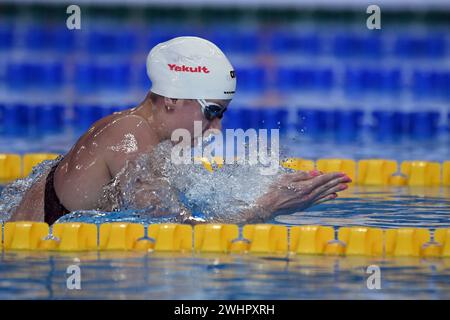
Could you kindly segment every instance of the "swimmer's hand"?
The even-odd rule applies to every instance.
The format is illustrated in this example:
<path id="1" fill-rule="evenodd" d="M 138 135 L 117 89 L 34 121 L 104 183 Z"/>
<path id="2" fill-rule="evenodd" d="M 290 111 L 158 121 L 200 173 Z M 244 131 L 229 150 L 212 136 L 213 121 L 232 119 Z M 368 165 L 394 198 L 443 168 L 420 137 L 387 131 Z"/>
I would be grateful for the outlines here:
<path id="1" fill-rule="evenodd" d="M 346 174 L 337 172 L 324 174 L 315 170 L 308 172 L 298 171 L 294 173 L 284 174 L 278 181 L 271 185 L 268 192 L 258 199 L 256 204 L 259 208 L 263 208 L 260 218 L 264 220 L 269 219 L 273 214 L 294 209 L 297 210 L 302 210 L 319 203 L 337 198 L 337 192 L 342 191 L 348 188 L 347 184 L 352 181 Z"/>

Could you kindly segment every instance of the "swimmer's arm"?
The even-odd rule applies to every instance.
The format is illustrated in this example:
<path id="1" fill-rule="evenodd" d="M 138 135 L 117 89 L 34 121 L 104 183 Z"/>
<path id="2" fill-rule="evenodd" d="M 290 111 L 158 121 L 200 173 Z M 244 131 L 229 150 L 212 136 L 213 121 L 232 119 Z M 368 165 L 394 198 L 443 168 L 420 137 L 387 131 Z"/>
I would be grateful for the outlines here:
<path id="1" fill-rule="evenodd" d="M 337 192 L 347 189 L 346 183 L 350 183 L 351 179 L 343 173 L 336 172 L 336 173 L 319 174 L 312 172 L 303 172 L 299 171 L 297 172 L 283 175 L 281 179 L 270 186 L 269 190 L 259 198 L 252 207 L 242 212 L 240 216 L 242 219 L 241 223 L 248 223 L 263 222 L 277 215 L 284 214 L 290 214 L 296 211 L 305 209 L 313 205 L 337 198 Z"/>
<path id="2" fill-rule="evenodd" d="M 46 175 L 43 177 L 39 178 L 25 193 L 19 205 L 15 210 L 12 215 L 9 221 L 33 221 L 44 222 L 44 206 L 45 184 L 45 179 Z"/>
<path id="3" fill-rule="evenodd" d="M 274 205 L 275 200 L 270 194 L 266 194 L 261 197 L 256 201 L 254 205 L 240 212 L 236 216 L 236 221 L 231 223 L 261 223 L 265 222 L 272 217 L 275 212 L 277 211 Z M 228 224 L 230 222 L 228 219 Z"/>
<path id="4" fill-rule="evenodd" d="M 180 201 L 178 195 L 164 179 L 146 180 L 144 178 L 137 181 L 134 186 L 132 203 L 134 208 L 141 210 L 144 210 L 140 212 L 151 218 L 166 218 L 171 222 L 192 224 L 193 225 L 202 222 L 193 217 L 191 210 Z M 115 182 L 116 186 L 119 190 L 123 190 L 125 186 L 124 176 L 120 173 L 116 178 Z M 111 208 L 105 207 L 101 209 L 111 212 Z"/>

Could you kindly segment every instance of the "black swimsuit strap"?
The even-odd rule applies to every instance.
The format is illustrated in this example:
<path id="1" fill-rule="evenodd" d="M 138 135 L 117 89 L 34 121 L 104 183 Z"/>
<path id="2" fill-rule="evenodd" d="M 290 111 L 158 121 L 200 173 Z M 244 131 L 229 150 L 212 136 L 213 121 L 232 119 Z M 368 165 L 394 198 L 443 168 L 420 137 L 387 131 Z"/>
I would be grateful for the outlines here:
<path id="1" fill-rule="evenodd" d="M 57 162 L 51 169 L 46 179 L 44 201 L 44 220 L 47 224 L 51 225 L 58 219 L 62 216 L 70 212 L 70 211 L 65 208 L 61 203 L 59 199 L 56 194 L 54 187 L 54 173 L 57 167 L 60 162 Z"/>

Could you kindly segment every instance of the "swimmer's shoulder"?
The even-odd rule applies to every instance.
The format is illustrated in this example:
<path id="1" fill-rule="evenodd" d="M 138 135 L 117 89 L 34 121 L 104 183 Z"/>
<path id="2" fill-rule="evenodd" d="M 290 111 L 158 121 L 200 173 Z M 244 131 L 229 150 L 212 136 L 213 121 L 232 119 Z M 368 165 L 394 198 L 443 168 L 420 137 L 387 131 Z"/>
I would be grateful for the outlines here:
<path id="1" fill-rule="evenodd" d="M 96 130 L 91 132 L 91 139 L 98 139 L 102 142 L 108 144 L 121 141 L 125 135 L 129 137 L 132 135 L 138 142 L 149 143 L 157 142 L 157 138 L 148 122 L 141 116 L 135 114 L 121 113 L 123 114 L 117 113 L 118 114 L 113 114 L 101 120 L 104 120 Z"/>
<path id="2" fill-rule="evenodd" d="M 136 152 L 130 152 L 126 154 L 128 156 L 142 152 L 146 149 L 151 148 L 158 143 L 157 138 L 147 121 L 143 117 L 125 112 L 115 113 L 105 117 L 95 122 L 85 134 L 81 136 L 69 152 L 65 158 L 69 159 L 73 159 L 77 161 L 85 156 L 92 155 L 98 156 L 103 155 L 109 158 L 118 156 L 122 148 L 113 146 L 125 145 L 123 144 L 137 145 Z"/>
<path id="3" fill-rule="evenodd" d="M 102 137 L 98 141 L 99 145 L 103 147 L 108 154 L 111 153 L 110 156 L 115 157 L 122 151 L 126 153 L 128 158 L 134 154 L 142 153 L 152 148 L 159 143 L 158 138 L 148 122 L 141 116 L 133 114 L 126 114 L 112 118 L 105 127 Z M 129 148 L 121 147 L 125 145 L 129 146 Z"/>

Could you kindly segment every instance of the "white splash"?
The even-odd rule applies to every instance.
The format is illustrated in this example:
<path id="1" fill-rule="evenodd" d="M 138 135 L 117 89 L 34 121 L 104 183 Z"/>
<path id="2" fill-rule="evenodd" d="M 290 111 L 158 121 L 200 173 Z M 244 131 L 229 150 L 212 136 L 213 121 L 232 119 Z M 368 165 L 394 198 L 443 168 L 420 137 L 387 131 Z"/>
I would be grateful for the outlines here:
<path id="1" fill-rule="evenodd" d="M 241 214 L 254 205 L 256 200 L 265 193 L 272 182 L 277 179 L 279 175 L 266 176 L 259 174 L 260 165 L 241 165 L 237 164 L 225 165 L 219 170 L 212 173 L 208 171 L 201 165 L 193 164 L 179 165 L 173 164 L 170 160 L 171 143 L 167 141 L 157 146 L 152 153 L 143 155 L 132 161 L 128 161 L 126 165 L 111 183 L 105 186 L 103 196 L 99 206 L 101 210 L 114 211 L 122 211 L 127 210 L 138 211 L 151 217 L 167 215 L 173 217 L 179 216 L 187 207 L 191 212 L 201 213 L 205 221 L 217 222 L 232 221 L 239 223 L 245 218 Z"/>
<path id="2" fill-rule="evenodd" d="M 114 151 L 119 152 L 132 153 L 137 151 L 138 150 L 137 141 L 134 135 L 130 133 L 126 133 L 128 134 L 125 134 L 124 139 L 116 145 L 108 147 L 108 149 Z"/>

